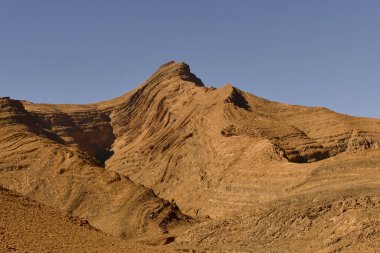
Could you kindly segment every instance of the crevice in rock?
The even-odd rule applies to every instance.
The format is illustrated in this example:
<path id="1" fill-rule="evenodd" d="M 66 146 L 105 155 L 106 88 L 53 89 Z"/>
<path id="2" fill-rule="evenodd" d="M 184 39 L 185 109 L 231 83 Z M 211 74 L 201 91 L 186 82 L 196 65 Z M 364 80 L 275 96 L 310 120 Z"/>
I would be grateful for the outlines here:
<path id="1" fill-rule="evenodd" d="M 31 130 L 52 140 L 60 144 L 77 146 L 84 152 L 93 157 L 97 164 L 102 167 L 105 167 L 105 163 L 114 153 L 111 149 L 115 139 L 113 129 L 109 115 L 100 111 L 79 112 L 71 113 L 53 113 L 44 115 L 37 113 L 30 113 L 25 110 L 28 117 L 22 117 L 22 121 L 27 121 L 23 124 L 31 125 Z"/>
<path id="2" fill-rule="evenodd" d="M 292 154 L 292 156 L 290 156 L 285 152 L 284 158 L 285 157 L 289 162 L 298 163 L 310 163 L 320 161 L 331 157 L 328 151 L 322 150 L 324 151 L 317 151 L 310 154 L 304 155 L 297 152 L 297 154 Z"/>
<path id="3" fill-rule="evenodd" d="M 105 162 L 110 158 L 111 158 L 114 153 L 114 151 L 109 149 L 110 148 L 107 148 L 103 150 L 100 150 L 96 153 L 95 157 L 101 167 L 105 167 Z"/>
<path id="4" fill-rule="evenodd" d="M 231 103 L 238 107 L 249 111 L 251 110 L 249 104 L 245 98 L 241 93 L 240 90 L 234 87 L 232 87 L 232 91 L 228 98 L 226 100 L 227 103 Z"/>

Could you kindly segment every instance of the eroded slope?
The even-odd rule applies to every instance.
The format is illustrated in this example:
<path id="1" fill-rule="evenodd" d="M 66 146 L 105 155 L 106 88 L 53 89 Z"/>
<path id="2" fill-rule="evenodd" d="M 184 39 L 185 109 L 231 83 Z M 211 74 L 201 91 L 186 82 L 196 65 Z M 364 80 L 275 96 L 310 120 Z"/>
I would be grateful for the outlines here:
<path id="1" fill-rule="evenodd" d="M 37 202 L 5 189 L 0 188 L 0 252 L 170 252 L 170 248 L 142 246 L 129 241 L 128 242 L 112 236 L 108 236 L 98 231 L 89 225 L 86 220 L 81 220 L 68 214 L 43 205 Z"/>
<path id="2" fill-rule="evenodd" d="M 107 233 L 120 236 L 126 238 L 144 233 L 148 231 L 161 234 L 169 229 L 171 225 L 187 218 L 181 214 L 177 207 L 171 203 L 157 197 L 152 190 L 148 189 L 141 185 L 137 185 L 124 176 L 117 173 L 106 170 L 99 166 L 97 161 L 86 152 L 81 150 L 75 145 L 70 145 L 56 133 L 48 131 L 36 122 L 36 117 L 27 111 L 20 102 L 9 99 L 0 99 L 0 148 L 1 152 L 0 169 L 1 174 L 0 183 L 3 187 L 16 191 L 24 195 L 29 196 L 45 204 L 69 211 L 76 215 L 87 219 L 94 226 Z"/>
<path id="3" fill-rule="evenodd" d="M 338 114 L 323 108 L 293 106 L 269 101 L 244 92 L 230 85 L 217 89 L 204 87 L 190 71 L 186 64 L 172 62 L 163 66 L 124 102 L 114 107 L 110 116 L 116 139 L 112 147 L 114 154 L 106 163 L 106 168 L 127 175 L 133 180 L 152 188 L 158 195 L 168 199 L 174 199 L 186 213 L 217 217 L 231 210 L 238 210 L 242 206 L 251 205 L 290 194 L 287 189 L 298 184 L 308 176 L 312 168 L 310 164 L 346 152 L 379 148 L 380 132 L 380 120 L 359 118 Z"/>
<path id="4" fill-rule="evenodd" d="M 0 100 L 0 173 L 0 184 L 52 206 L 62 208 L 87 219 L 94 226 L 106 232 L 127 238 L 152 233 L 158 236 L 179 236 L 175 244 L 188 250 L 191 246 L 248 250 L 254 247 L 258 250 L 309 251 L 360 250 L 378 247 L 378 226 L 375 213 L 378 204 L 379 174 L 380 120 L 355 117 L 339 114 L 324 108 L 297 106 L 268 101 L 228 85 L 217 89 L 204 86 L 201 80 L 191 73 L 189 66 L 183 63 L 169 62 L 161 67 L 145 82 L 134 90 L 116 99 L 88 105 L 59 105 L 37 104 L 5 98 Z M 183 223 L 192 224 L 178 209 L 203 222 L 183 234 L 177 225 Z M 358 202 L 359 206 L 352 211 L 340 213 L 339 206 L 345 206 L 349 209 Z M 263 245 L 268 241 L 274 242 L 268 246 Z M 369 238 L 364 244 L 362 238 Z M 318 241 L 311 240 L 317 235 Z"/>

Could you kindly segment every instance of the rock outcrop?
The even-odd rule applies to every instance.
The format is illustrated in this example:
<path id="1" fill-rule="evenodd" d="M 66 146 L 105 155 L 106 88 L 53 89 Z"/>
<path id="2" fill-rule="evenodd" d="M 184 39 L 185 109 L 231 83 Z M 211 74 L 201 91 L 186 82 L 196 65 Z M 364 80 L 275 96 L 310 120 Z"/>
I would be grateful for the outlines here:
<path id="1" fill-rule="evenodd" d="M 0 184 L 4 187 L 33 198 L 48 205 L 63 209 L 87 220 L 95 227 L 107 233 L 117 235 L 126 238 L 142 234 L 149 230 L 157 231 L 158 234 L 169 229 L 169 227 L 177 222 L 186 222 L 187 217 L 183 215 L 175 205 L 156 196 L 153 191 L 141 185 L 135 184 L 125 176 L 121 176 L 114 172 L 106 170 L 98 164 L 97 155 L 89 150 L 81 143 L 76 143 L 77 140 L 83 140 L 87 143 L 86 138 L 94 139 L 95 143 L 101 143 L 101 136 L 97 138 L 96 131 L 88 134 L 81 138 L 69 138 L 68 132 L 79 125 L 85 129 L 87 125 L 73 121 L 55 120 L 60 117 L 55 117 L 48 114 L 44 118 L 49 124 L 42 120 L 42 114 L 27 111 L 19 100 L 3 99 L 0 102 L 0 147 L 1 151 L 0 170 Z M 90 121 L 97 121 L 102 112 L 94 113 L 90 112 L 78 114 Z M 103 118 L 107 121 L 107 117 Z"/>

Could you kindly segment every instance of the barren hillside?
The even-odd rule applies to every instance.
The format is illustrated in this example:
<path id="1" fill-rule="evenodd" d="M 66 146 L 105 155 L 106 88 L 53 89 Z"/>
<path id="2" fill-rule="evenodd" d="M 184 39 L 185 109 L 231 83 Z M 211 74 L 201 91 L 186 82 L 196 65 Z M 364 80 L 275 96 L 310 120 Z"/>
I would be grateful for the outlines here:
<path id="1" fill-rule="evenodd" d="M 380 227 L 378 213 L 380 193 L 380 119 L 359 118 L 333 112 L 325 108 L 290 105 L 269 101 L 245 92 L 231 85 L 226 85 L 218 89 L 206 87 L 185 63 L 170 62 L 160 67 L 145 83 L 132 91 L 112 100 L 88 105 L 63 105 L 37 104 L 5 98 L 0 99 L 0 185 L 52 207 L 64 210 L 89 221 L 92 226 L 106 233 L 147 244 L 158 244 L 163 241 L 178 250 L 203 249 L 226 251 L 300 252 L 375 251 L 380 247 L 379 238 Z"/>
<path id="2" fill-rule="evenodd" d="M 50 208 L 30 199 L 14 193 L 8 190 L 0 188 L 0 252 L 154 252 L 170 252 L 171 249 L 163 246 L 159 247 L 145 246 L 118 238 L 104 234 L 90 226 L 86 220 L 82 220 L 75 217 L 70 214 Z"/>

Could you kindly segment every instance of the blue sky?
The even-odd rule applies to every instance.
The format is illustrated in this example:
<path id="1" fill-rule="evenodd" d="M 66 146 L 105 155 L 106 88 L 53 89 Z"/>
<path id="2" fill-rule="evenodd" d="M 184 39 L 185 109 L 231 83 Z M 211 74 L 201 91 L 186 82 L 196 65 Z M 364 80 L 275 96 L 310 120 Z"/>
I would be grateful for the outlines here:
<path id="1" fill-rule="evenodd" d="M 89 0 L 34 0 L 0 0 L 0 96 L 6 96 L 38 102 L 57 103 L 89 103 L 108 99 L 121 95 L 142 83 L 162 64 L 170 60 L 185 61 L 206 85 L 218 87 L 230 83 L 253 94 L 269 99 L 288 103 L 315 106 L 324 106 L 340 112 L 359 116 L 380 117 L 380 0 L 288 0 L 236 1 L 210 0 L 150 0 L 121 1 Z"/>

